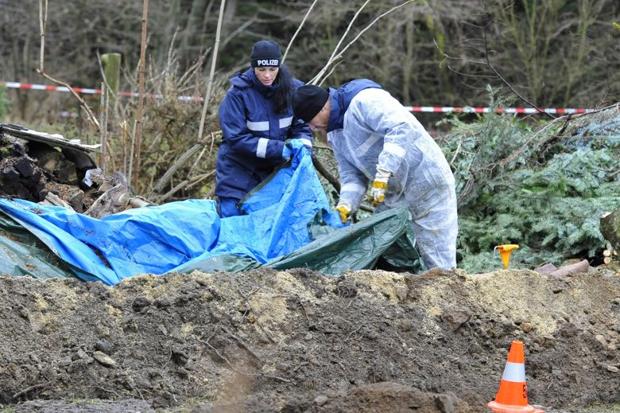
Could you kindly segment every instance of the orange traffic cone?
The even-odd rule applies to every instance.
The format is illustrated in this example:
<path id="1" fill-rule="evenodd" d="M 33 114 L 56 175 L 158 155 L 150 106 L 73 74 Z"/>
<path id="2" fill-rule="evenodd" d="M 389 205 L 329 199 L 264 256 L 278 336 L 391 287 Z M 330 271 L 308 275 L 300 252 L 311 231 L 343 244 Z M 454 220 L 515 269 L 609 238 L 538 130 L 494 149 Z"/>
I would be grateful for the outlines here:
<path id="1" fill-rule="evenodd" d="M 494 401 L 489 402 L 487 405 L 494 413 L 544 413 L 544 411 L 528 404 L 527 387 L 525 375 L 525 366 L 524 345 L 522 341 L 513 340 L 507 358 L 505 368 L 500 383 L 499 388 Z"/>

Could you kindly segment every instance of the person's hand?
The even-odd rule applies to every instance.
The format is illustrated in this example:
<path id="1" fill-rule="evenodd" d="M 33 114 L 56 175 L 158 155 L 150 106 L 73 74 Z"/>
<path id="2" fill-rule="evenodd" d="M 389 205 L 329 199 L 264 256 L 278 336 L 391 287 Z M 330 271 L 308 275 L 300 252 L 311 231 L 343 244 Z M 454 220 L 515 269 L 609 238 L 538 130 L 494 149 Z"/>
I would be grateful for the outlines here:
<path id="1" fill-rule="evenodd" d="M 384 202 L 385 198 L 385 194 L 388 187 L 388 183 L 390 175 L 391 175 L 389 171 L 385 171 L 381 169 L 377 169 L 377 172 L 371 186 L 370 193 L 370 197 L 372 202 L 375 207 Z"/>
<path id="2" fill-rule="evenodd" d="M 349 219 L 351 211 L 351 209 L 349 205 L 345 203 L 340 203 L 336 206 L 336 210 L 338 211 L 342 223 L 346 223 Z"/>
<path id="3" fill-rule="evenodd" d="M 284 160 L 288 160 L 303 147 L 310 149 L 312 148 L 312 143 L 308 140 L 299 138 L 289 139 L 289 140 L 285 141 L 285 144 L 283 148 L 282 157 Z"/>

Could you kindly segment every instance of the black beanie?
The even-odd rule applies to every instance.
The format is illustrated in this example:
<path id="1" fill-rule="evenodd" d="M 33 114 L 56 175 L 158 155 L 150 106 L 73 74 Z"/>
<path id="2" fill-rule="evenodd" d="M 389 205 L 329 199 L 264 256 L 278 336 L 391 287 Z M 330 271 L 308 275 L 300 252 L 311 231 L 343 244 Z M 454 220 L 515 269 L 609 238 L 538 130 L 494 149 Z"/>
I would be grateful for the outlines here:
<path id="1" fill-rule="evenodd" d="M 293 108 L 295 116 L 306 122 L 311 121 L 320 111 L 328 100 L 329 96 L 328 90 L 322 88 L 314 85 L 305 85 L 298 88 L 295 92 L 293 98 Z"/>
<path id="2" fill-rule="evenodd" d="M 252 48 L 251 57 L 251 65 L 253 68 L 260 67 L 280 67 L 281 53 L 280 48 L 278 44 L 272 41 L 266 40 L 262 40 L 255 43 Z"/>

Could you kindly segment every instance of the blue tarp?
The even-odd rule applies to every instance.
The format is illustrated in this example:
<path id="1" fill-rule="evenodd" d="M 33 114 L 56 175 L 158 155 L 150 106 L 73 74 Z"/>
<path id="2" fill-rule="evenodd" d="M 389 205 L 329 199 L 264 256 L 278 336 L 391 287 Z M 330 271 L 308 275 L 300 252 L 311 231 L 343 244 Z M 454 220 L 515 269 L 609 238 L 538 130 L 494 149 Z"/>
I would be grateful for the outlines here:
<path id="1" fill-rule="evenodd" d="M 247 258 L 247 262 L 260 265 L 288 254 L 311 242 L 310 224 L 318 222 L 333 228 L 343 227 L 337 215 L 332 210 L 313 166 L 310 152 L 301 145 L 296 150 L 292 160 L 244 202 L 247 215 L 222 219 L 217 215 L 214 200 L 190 200 L 170 203 L 159 206 L 132 209 L 100 219 L 93 218 L 62 207 L 42 205 L 23 200 L 0 199 L 0 210 L 36 236 L 73 269 L 77 276 L 85 280 L 99 280 L 112 286 L 125 278 L 144 273 L 161 274 L 191 269 L 194 264 L 231 256 Z"/>

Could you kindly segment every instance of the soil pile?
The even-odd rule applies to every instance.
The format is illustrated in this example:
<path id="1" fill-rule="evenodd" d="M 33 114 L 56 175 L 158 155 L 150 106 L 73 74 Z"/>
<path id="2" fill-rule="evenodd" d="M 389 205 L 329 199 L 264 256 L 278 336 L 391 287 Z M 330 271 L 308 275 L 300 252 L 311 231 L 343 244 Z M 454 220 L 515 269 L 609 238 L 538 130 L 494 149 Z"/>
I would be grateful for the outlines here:
<path id="1" fill-rule="evenodd" d="M 470 275 L 460 272 L 431 271 L 419 277 L 379 271 L 359 271 L 335 279 L 304 270 L 277 271 L 261 269 L 241 274 L 225 273 L 135 277 L 113 287 L 70 279 L 41 281 L 28 278 L 0 278 L 0 403 L 17 412 L 126 412 L 130 411 L 261 412 L 407 411 L 433 413 L 484 412 L 486 403 L 494 398 L 510 341 L 517 338 L 526 342 L 526 364 L 530 401 L 547 407 L 547 412 L 572 411 L 613 411 L 620 401 L 620 276 L 599 269 L 561 279 L 522 270 Z"/>

